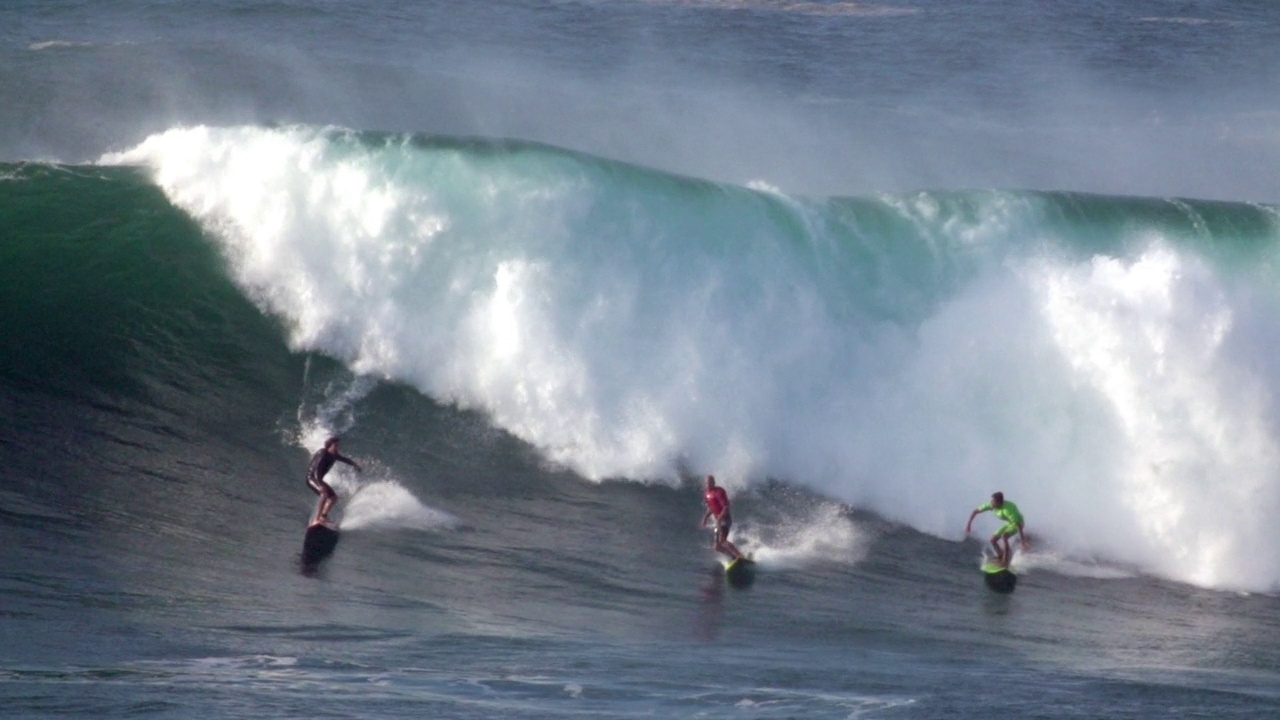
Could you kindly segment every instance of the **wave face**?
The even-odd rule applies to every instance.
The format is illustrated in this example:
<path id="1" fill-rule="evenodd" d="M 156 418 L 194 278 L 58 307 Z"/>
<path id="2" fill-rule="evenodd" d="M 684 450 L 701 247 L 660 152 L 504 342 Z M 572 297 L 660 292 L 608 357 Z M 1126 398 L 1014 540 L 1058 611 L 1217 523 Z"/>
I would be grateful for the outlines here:
<path id="1" fill-rule="evenodd" d="M 586 478 L 675 479 L 681 467 L 712 468 L 732 487 L 767 477 L 785 479 L 940 537 L 959 537 L 966 511 L 999 488 L 1024 509 L 1033 536 L 1065 553 L 1121 563 L 1203 586 L 1264 589 L 1280 585 L 1280 499 L 1276 351 L 1278 217 L 1274 206 L 1031 192 L 972 191 L 821 199 L 695 180 L 543 146 L 513 142 L 359 133 L 330 127 L 173 128 L 101 163 L 146 166 L 167 198 L 216 242 L 239 288 L 287 329 L 289 347 L 337 357 L 359 374 L 403 381 L 436 400 L 482 411 L 495 423 Z"/>

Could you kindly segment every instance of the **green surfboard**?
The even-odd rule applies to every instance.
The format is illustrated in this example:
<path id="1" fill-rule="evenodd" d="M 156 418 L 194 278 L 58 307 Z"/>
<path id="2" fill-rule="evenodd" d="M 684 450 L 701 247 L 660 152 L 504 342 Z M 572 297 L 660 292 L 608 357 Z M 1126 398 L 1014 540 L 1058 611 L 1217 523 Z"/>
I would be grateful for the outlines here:
<path id="1" fill-rule="evenodd" d="M 993 591 L 1004 594 L 1012 593 L 1016 587 L 1017 575 L 1008 568 L 991 561 L 984 563 L 981 569 L 987 587 Z"/>

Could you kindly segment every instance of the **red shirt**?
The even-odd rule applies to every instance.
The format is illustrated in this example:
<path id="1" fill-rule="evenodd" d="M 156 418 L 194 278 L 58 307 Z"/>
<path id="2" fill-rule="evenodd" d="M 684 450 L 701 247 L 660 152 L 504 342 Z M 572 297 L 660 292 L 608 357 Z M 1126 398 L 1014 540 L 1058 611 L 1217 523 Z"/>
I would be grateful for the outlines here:
<path id="1" fill-rule="evenodd" d="M 720 487 L 715 487 L 705 491 L 705 501 L 712 514 L 718 517 L 729 508 L 729 500 L 726 491 Z"/>

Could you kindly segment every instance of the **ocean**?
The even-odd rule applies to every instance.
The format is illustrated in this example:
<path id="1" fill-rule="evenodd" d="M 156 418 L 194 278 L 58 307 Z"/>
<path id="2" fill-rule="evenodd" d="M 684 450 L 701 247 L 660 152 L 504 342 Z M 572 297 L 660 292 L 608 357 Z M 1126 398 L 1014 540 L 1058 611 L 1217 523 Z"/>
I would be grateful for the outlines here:
<path id="1" fill-rule="evenodd" d="M 12 0 L 0 9 L 0 705 L 4 718 L 339 718 L 1266 718 L 1280 714 L 1280 58 L 1280 6 L 1270 0 L 1105 2 L 672 0 L 494 0 L 489 2 Z M 341 537 L 331 557 L 303 563 L 302 538 L 316 501 L 304 482 L 310 455 L 333 434 L 362 469 L 335 467 Z M 989 591 L 979 569 L 995 518 L 968 515 L 999 489 L 1023 511 L 1029 543 L 1015 555 L 1016 592 Z M 702 519 L 702 478 L 711 473 L 731 493 L 734 542 L 757 561 L 750 585 L 730 584 Z"/>

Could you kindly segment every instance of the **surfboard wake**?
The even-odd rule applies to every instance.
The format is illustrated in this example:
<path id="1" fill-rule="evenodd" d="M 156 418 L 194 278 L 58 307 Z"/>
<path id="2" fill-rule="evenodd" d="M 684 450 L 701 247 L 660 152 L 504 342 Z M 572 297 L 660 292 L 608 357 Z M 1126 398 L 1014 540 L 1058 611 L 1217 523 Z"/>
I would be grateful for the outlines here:
<path id="1" fill-rule="evenodd" d="M 348 498 L 341 502 L 342 514 L 342 529 L 347 530 L 374 528 L 392 528 L 426 530 L 445 529 L 459 525 L 459 520 L 445 511 L 430 507 L 420 501 L 406 488 L 396 481 L 387 479 L 361 483 L 353 488 Z"/>

